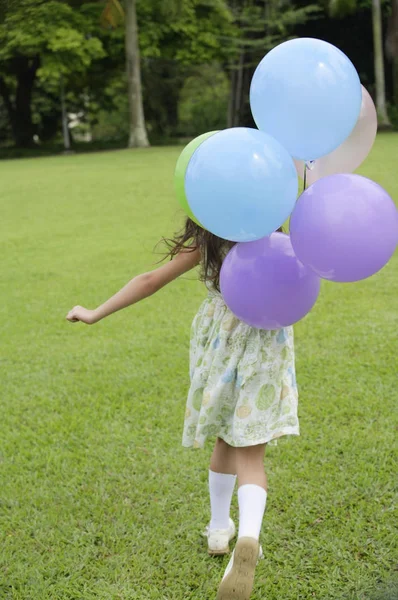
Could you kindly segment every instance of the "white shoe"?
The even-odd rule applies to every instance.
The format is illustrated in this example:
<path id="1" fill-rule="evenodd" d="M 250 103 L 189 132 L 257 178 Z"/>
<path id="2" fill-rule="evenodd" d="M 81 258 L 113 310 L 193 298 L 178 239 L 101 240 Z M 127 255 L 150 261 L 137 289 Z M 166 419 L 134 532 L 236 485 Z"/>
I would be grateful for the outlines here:
<path id="1" fill-rule="evenodd" d="M 238 540 L 225 572 L 217 594 L 217 600 L 249 600 L 253 586 L 255 569 L 258 561 L 264 557 L 262 548 L 255 538 L 243 537 Z"/>
<path id="2" fill-rule="evenodd" d="M 236 530 L 235 525 L 232 519 L 230 517 L 229 521 L 229 525 L 228 529 L 216 529 L 210 530 L 208 525 L 202 534 L 208 541 L 208 553 L 212 555 L 221 555 L 230 553 L 229 545 L 229 541 L 231 541 L 236 534 Z"/>

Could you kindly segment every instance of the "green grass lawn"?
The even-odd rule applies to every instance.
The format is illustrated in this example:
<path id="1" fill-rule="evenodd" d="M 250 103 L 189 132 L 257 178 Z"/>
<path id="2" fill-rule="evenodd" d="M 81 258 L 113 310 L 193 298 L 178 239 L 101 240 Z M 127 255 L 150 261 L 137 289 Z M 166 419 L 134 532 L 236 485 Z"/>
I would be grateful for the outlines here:
<path id="1" fill-rule="evenodd" d="M 201 451 L 181 447 L 182 428 L 188 382 L 188 346 L 191 321 L 206 291 L 191 273 L 154 296 L 91 327 L 66 322 L 65 315 L 76 303 L 94 309 L 138 273 L 152 268 L 159 257 L 152 251 L 158 240 L 178 228 L 183 220 L 173 195 L 173 170 L 180 148 L 167 148 L 1 162 L 0 166 L 1 294 L 0 381 L 1 407 L 0 444 L 0 594 L 1 600 L 164 600 L 213 599 L 229 557 L 209 558 L 200 532 L 209 519 L 207 480 L 212 441 Z M 266 557 L 257 567 L 253 600 L 392 600 L 398 597 L 398 551 L 393 508 L 396 478 L 397 391 L 398 263 L 396 256 L 381 272 L 364 282 L 342 285 L 323 282 L 321 295 L 313 311 L 295 327 L 301 437 L 284 439 L 266 451 L 266 468 L 269 478 L 269 496 L 261 537 Z M 398 134 L 380 136 L 361 173 L 377 181 L 398 200 Z M 236 494 L 233 501 L 233 517 L 237 518 Z"/>

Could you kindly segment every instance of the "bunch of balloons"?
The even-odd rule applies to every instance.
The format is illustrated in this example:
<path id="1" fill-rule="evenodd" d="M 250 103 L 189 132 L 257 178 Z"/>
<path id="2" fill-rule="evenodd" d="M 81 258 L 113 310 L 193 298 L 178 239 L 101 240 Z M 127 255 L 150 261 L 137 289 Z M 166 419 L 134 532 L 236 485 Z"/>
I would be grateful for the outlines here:
<path id="1" fill-rule="evenodd" d="M 393 255 L 398 239 L 398 212 L 388 193 L 373 181 L 352 173 L 363 161 L 371 150 L 377 131 L 377 115 L 372 99 L 361 83 L 353 64 L 338 48 L 322 40 L 303 38 L 281 43 L 264 57 L 254 73 L 250 90 L 251 111 L 258 129 L 234 128 L 206 133 L 189 143 L 178 159 L 175 175 L 177 196 L 186 213 L 199 225 L 220 238 L 236 242 L 223 263 L 220 279 L 221 292 L 227 305 L 238 318 L 254 327 L 271 330 L 294 324 L 309 312 L 317 300 L 321 278 L 339 282 L 353 282 L 369 277 L 381 269 Z M 276 232 L 290 216 L 290 236 Z M 304 177 L 304 191 L 298 199 L 298 176 Z"/>

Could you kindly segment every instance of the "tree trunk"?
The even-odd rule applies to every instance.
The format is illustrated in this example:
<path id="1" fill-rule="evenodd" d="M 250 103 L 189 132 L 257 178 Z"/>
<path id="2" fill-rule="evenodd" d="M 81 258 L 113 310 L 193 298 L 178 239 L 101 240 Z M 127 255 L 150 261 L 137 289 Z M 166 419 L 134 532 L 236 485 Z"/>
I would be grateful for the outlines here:
<path id="1" fill-rule="evenodd" d="M 136 0 L 126 0 L 126 14 L 125 23 L 126 26 L 125 39 L 126 61 L 128 84 L 129 116 L 129 136 L 128 147 L 145 147 L 149 146 L 145 123 L 143 106 L 141 77 L 140 58 L 138 32 L 136 10 Z"/>
<path id="2" fill-rule="evenodd" d="M 393 102 L 398 108 L 398 0 L 392 0 L 391 13 L 389 19 L 386 40 L 386 50 L 388 58 L 392 61 L 393 77 Z"/>
<path id="3" fill-rule="evenodd" d="M 234 124 L 235 106 L 235 100 L 236 78 L 236 70 L 232 68 L 231 70 L 230 83 L 230 89 L 228 105 L 227 124 L 227 128 L 232 128 Z"/>
<path id="4" fill-rule="evenodd" d="M 241 117 L 242 93 L 243 73 L 244 51 L 242 50 L 239 57 L 238 69 L 237 73 L 235 95 L 235 105 L 234 126 L 236 127 L 240 125 Z"/>
<path id="5" fill-rule="evenodd" d="M 251 83 L 254 73 L 254 67 L 250 65 L 246 65 L 243 72 L 242 93 L 242 104 L 240 114 L 240 126 L 242 126 L 256 129 L 257 127 L 253 118 L 250 105 L 250 89 Z"/>
<path id="6" fill-rule="evenodd" d="M 64 144 L 64 148 L 66 152 L 70 151 L 70 139 L 68 121 L 68 117 L 66 108 L 64 82 L 63 78 L 61 75 L 60 91 L 61 99 L 62 121 L 62 125 Z"/>
<path id="7" fill-rule="evenodd" d="M 16 120 L 15 109 L 11 100 L 10 93 L 9 89 L 3 77 L 0 77 L 0 94 L 2 97 L 7 111 L 9 122 L 11 126 L 12 133 L 15 141 L 16 137 Z"/>
<path id="8" fill-rule="evenodd" d="M 398 107 L 398 57 L 393 58 L 393 100 L 396 107 Z"/>
<path id="9" fill-rule="evenodd" d="M 383 39 L 382 24 L 381 5 L 380 0 L 372 0 L 372 13 L 373 27 L 374 49 L 374 61 L 376 90 L 376 104 L 380 126 L 385 127 L 391 127 L 387 112 L 385 92 L 384 56 L 383 55 Z"/>
<path id="10" fill-rule="evenodd" d="M 228 105 L 227 124 L 228 128 L 236 127 L 240 125 L 241 119 L 242 94 L 243 84 L 243 78 L 244 70 L 243 66 L 244 56 L 244 51 L 242 50 L 239 56 L 239 61 L 237 66 L 231 66 L 230 88 L 230 92 Z"/>
<path id="11" fill-rule="evenodd" d="M 35 132 L 35 128 L 32 121 L 31 102 L 34 83 L 40 62 L 39 57 L 31 59 L 24 57 L 18 59 L 17 72 L 17 86 L 15 102 L 15 142 L 18 147 L 30 147 L 34 145 L 33 136 Z"/>
<path id="12" fill-rule="evenodd" d="M 32 58 L 22 57 L 18 57 L 13 60 L 12 65 L 12 70 L 17 79 L 17 86 L 14 103 L 7 85 L 4 79 L 0 77 L 0 93 L 3 98 L 8 114 L 12 130 L 15 146 L 22 148 L 30 147 L 34 145 L 33 137 L 35 132 L 35 127 L 32 121 L 31 102 L 34 83 L 40 62 L 39 57 Z"/>

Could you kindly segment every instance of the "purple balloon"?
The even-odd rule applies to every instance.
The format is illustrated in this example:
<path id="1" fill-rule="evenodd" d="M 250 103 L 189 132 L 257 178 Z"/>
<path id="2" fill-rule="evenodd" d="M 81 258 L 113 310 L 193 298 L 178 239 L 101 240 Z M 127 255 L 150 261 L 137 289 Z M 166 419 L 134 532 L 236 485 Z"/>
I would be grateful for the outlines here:
<path id="1" fill-rule="evenodd" d="M 221 292 L 225 302 L 231 311 L 242 321 L 258 329 L 274 330 L 289 326 L 303 318 L 311 309 L 315 303 L 320 289 L 320 278 L 298 260 L 294 252 L 288 235 L 276 232 L 269 236 L 256 241 L 236 244 L 229 252 L 223 263 L 220 275 Z"/>
<path id="2" fill-rule="evenodd" d="M 322 278 L 338 282 L 354 282 L 370 277 L 382 268 L 392 256 L 398 242 L 398 212 L 392 200 L 385 190 L 373 181 L 355 174 L 339 174 L 325 177 L 317 181 L 301 195 L 291 216 L 290 225 L 291 241 L 295 252 L 300 260 Z"/>

